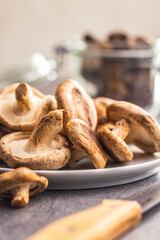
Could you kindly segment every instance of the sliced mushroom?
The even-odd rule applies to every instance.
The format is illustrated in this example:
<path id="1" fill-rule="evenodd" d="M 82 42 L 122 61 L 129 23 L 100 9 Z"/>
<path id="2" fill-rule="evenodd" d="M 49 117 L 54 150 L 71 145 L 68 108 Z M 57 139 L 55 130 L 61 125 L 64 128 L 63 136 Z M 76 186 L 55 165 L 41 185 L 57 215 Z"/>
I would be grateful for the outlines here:
<path id="1" fill-rule="evenodd" d="M 7 128 L 11 129 L 15 131 L 32 131 L 35 126 L 39 120 L 49 112 L 57 107 L 56 101 L 54 96 L 45 96 L 37 90 L 36 89 L 31 87 L 25 83 L 20 83 L 22 84 L 14 84 L 10 85 L 3 89 L 1 93 L 0 94 L 0 102 L 1 106 L 0 111 L 0 123 L 7 127 Z"/>
<path id="2" fill-rule="evenodd" d="M 121 119 L 125 119 L 129 121 L 129 131 L 127 135 L 125 132 L 125 138 L 124 138 L 127 143 L 133 142 L 136 145 L 145 151 L 151 153 L 160 151 L 160 127 L 159 125 L 154 118 L 149 115 L 145 110 L 138 106 L 128 102 L 120 101 L 109 105 L 107 109 L 107 114 L 110 121 L 116 122 L 120 120 Z M 123 134 L 123 128 L 122 130 L 122 136 Z"/>
<path id="3" fill-rule="evenodd" d="M 58 86 L 55 92 L 55 96 L 57 101 L 58 108 L 60 109 L 64 109 L 64 127 L 63 132 L 66 136 L 66 125 L 69 120 L 77 118 L 82 120 L 88 124 L 93 130 L 95 130 L 97 123 L 97 114 L 94 102 L 91 98 L 81 86 L 75 81 L 70 79 L 64 82 Z"/>
<path id="4" fill-rule="evenodd" d="M 115 127 L 112 131 L 106 126 L 105 125 L 98 129 L 98 135 L 106 149 L 107 149 L 107 153 L 114 159 L 121 162 L 128 161 L 132 160 L 133 156 L 132 152 L 129 149 L 127 145 L 123 140 L 125 138 L 129 131 L 129 121 L 128 123 L 125 119 L 121 119 L 121 120 L 117 122 Z"/>
<path id="5" fill-rule="evenodd" d="M 3 137 L 0 142 L 0 157 L 9 167 L 13 168 L 17 167 L 22 166 L 28 167 L 32 169 L 44 169 L 42 170 L 51 169 L 58 169 L 63 167 L 67 163 L 70 158 L 71 152 L 68 146 L 68 142 L 63 136 L 58 133 L 62 130 L 63 114 L 63 110 L 55 110 L 50 112 L 43 118 L 39 122 L 32 133 L 26 132 L 17 132 L 9 134 Z"/>
<path id="6" fill-rule="evenodd" d="M 77 147 L 85 152 L 88 156 L 92 162 L 96 169 L 97 168 L 104 168 L 106 164 L 107 160 L 107 157 L 101 145 L 92 129 L 82 120 L 80 119 L 71 119 L 67 124 L 66 128 L 68 136 L 71 142 Z M 73 165 L 73 162 L 71 162 L 71 165 Z M 70 162 L 67 163 L 70 164 Z"/>
<path id="7" fill-rule="evenodd" d="M 22 167 L 8 172 L 6 172 L 0 175 L 0 197 L 3 198 L 8 199 L 12 199 L 11 204 L 14 207 L 24 207 L 28 204 L 29 200 L 29 197 L 32 196 L 36 195 L 41 192 L 42 192 L 46 189 L 48 185 L 48 179 L 42 176 L 38 176 L 36 173 L 29 169 L 24 167 Z"/>
<path id="8" fill-rule="evenodd" d="M 97 97 L 99 98 L 95 98 L 94 100 L 96 108 L 98 119 L 98 124 L 101 124 L 106 123 L 107 119 L 107 111 L 106 111 L 108 106 L 116 101 L 114 100 L 109 98 L 103 97 Z"/>

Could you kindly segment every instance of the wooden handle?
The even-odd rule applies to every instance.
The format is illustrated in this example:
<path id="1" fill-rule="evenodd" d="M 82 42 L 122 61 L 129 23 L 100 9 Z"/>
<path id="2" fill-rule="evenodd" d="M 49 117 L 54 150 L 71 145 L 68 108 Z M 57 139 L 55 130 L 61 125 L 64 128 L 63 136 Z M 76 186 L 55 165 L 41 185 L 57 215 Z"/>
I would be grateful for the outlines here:
<path id="1" fill-rule="evenodd" d="M 69 216 L 52 223 L 41 230 L 29 238 L 28 240 L 68 240 L 102 240 L 106 239 L 108 240 L 115 239 L 128 230 L 138 224 L 141 218 L 141 207 L 138 202 L 134 201 L 118 200 L 103 200 L 101 204 L 97 206 Z"/>

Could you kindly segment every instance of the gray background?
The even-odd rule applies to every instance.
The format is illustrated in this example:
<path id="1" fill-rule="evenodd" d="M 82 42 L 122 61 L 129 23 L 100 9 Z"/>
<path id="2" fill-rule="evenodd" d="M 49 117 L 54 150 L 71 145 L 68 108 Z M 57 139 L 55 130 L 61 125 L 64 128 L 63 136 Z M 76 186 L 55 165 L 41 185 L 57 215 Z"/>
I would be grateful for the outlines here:
<path id="1" fill-rule="evenodd" d="M 0 0 L 0 58 L 1 62 L 0 69 L 1 74 L 13 66 L 27 58 L 35 52 L 43 52 L 47 57 L 51 56 L 51 51 L 52 47 L 76 36 L 81 36 L 84 32 L 88 31 L 92 32 L 98 36 L 104 38 L 108 32 L 114 29 L 122 29 L 134 34 L 153 34 L 156 36 L 160 36 L 160 16 L 159 12 L 160 6 L 160 1 L 158 0 L 150 1 L 152 0 L 120 0 L 76 0 L 26 0 Z"/>

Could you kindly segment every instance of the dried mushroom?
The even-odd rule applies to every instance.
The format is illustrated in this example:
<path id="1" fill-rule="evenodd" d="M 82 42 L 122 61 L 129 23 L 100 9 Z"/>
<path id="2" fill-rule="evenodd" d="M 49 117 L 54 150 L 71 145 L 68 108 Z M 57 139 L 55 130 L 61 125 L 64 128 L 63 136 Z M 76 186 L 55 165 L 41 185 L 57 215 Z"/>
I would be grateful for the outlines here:
<path id="1" fill-rule="evenodd" d="M 54 96 L 45 96 L 37 90 L 34 88 L 25 83 L 20 83 L 22 84 L 13 84 L 8 86 L 1 91 L 0 96 L 0 102 L 1 106 L 0 111 L 0 123 L 8 128 L 13 130 L 16 131 L 32 131 L 35 126 L 40 119 L 40 118 L 44 116 L 50 111 L 56 108 L 57 106 L 56 101 Z"/>
<path id="2" fill-rule="evenodd" d="M 112 104 L 108 106 L 107 111 L 107 115 L 110 121 L 115 122 L 119 122 L 117 121 L 124 119 L 125 121 L 126 119 L 129 124 L 128 132 L 129 133 L 125 132 L 125 138 L 124 138 L 127 143 L 131 143 L 132 142 L 140 148 L 147 152 L 153 153 L 155 152 L 159 152 L 160 150 L 160 127 L 156 120 L 149 115 L 145 110 L 138 106 L 131 103 L 126 102 L 122 101 L 120 101 Z M 122 133 L 121 133 L 123 136 L 123 129 L 122 127 Z"/>
<path id="3" fill-rule="evenodd" d="M 64 126 L 63 133 L 67 134 L 66 133 L 66 125 L 69 120 L 77 118 L 82 120 L 88 124 L 93 130 L 95 130 L 97 123 L 97 114 L 94 102 L 92 99 L 86 92 L 76 81 L 72 80 L 67 80 L 58 86 L 55 92 L 55 97 L 57 101 L 58 108 L 60 109 L 64 109 Z"/>
<path id="4" fill-rule="evenodd" d="M 135 39 L 135 44 L 137 49 L 138 49 L 145 48 L 143 49 L 151 47 L 153 45 L 154 41 L 153 37 L 149 36 L 137 36 Z"/>
<path id="5" fill-rule="evenodd" d="M 78 147 L 74 145 L 72 145 L 70 149 L 71 149 L 71 157 L 68 163 L 66 164 L 70 167 L 72 167 L 81 160 L 87 157 L 87 153 Z"/>
<path id="6" fill-rule="evenodd" d="M 115 31 L 111 33 L 110 33 L 108 37 L 108 40 L 112 42 L 113 41 L 127 41 L 128 37 L 128 34 L 124 32 L 120 31 Z"/>
<path id="7" fill-rule="evenodd" d="M 3 137 L 0 141 L 0 157 L 9 167 L 14 168 L 22 166 L 28 167 L 32 169 L 44 169 L 42 170 L 51 169 L 58 169 L 63 167 L 67 163 L 70 158 L 71 152 L 68 147 L 68 143 L 66 139 L 59 133 L 62 129 L 63 115 L 63 110 L 55 110 L 50 112 L 43 118 L 40 121 L 36 126 L 32 133 L 26 132 L 17 132 L 9 134 Z"/>
<path id="8" fill-rule="evenodd" d="M 98 119 L 98 124 L 102 124 L 107 122 L 107 108 L 110 104 L 115 102 L 115 100 L 109 98 L 103 97 L 97 97 L 99 98 L 95 98 L 94 100 L 96 108 Z"/>
<path id="9" fill-rule="evenodd" d="M 87 154 L 89 158 L 92 162 L 96 169 L 97 168 L 104 168 L 106 164 L 107 160 L 107 157 L 101 145 L 92 129 L 82 120 L 80 119 L 71 119 L 67 124 L 66 128 L 68 136 L 71 142 L 77 147 L 82 150 Z M 75 159 L 71 159 L 68 163 L 69 166 L 73 166 L 75 163 Z"/>
<path id="10" fill-rule="evenodd" d="M 93 34 L 87 33 L 85 35 L 84 33 L 83 40 L 88 44 L 98 44 L 99 42 L 99 41 Z"/>
<path id="11" fill-rule="evenodd" d="M 108 37 L 108 40 L 111 44 L 113 49 L 127 49 L 131 48 L 129 38 L 129 36 L 124 32 L 119 31 L 115 31 L 115 32 L 110 33 Z"/>
<path id="12" fill-rule="evenodd" d="M 29 200 L 29 197 L 32 196 L 36 195 L 41 192 L 42 192 L 46 189 L 48 185 L 48 181 L 45 177 L 41 176 L 38 176 L 36 173 L 29 169 L 24 167 L 23 167 L 7 172 L 6 172 L 0 175 L 0 197 L 6 199 L 12 199 L 10 204 L 14 207 L 24 207 L 28 204 Z"/>
<path id="13" fill-rule="evenodd" d="M 128 161 L 132 160 L 133 156 L 132 152 L 129 149 L 127 145 L 123 140 L 125 138 L 129 131 L 129 124 L 125 119 L 121 119 L 121 120 L 117 122 L 115 127 L 112 131 L 106 126 L 105 125 L 101 127 L 98 131 L 98 135 L 106 149 L 107 149 L 107 153 L 114 159 L 121 162 Z"/>

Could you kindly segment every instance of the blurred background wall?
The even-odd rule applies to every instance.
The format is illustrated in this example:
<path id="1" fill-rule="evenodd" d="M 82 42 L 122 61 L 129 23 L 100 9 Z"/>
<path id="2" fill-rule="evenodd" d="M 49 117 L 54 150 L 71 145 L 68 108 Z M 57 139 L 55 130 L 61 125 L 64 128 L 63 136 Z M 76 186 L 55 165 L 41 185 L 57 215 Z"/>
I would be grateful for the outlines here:
<path id="1" fill-rule="evenodd" d="M 35 52 L 42 52 L 46 54 L 46 56 L 51 56 L 51 48 L 59 42 L 62 42 L 73 37 L 75 35 L 79 35 L 88 30 L 102 37 L 109 31 L 113 29 L 121 29 L 128 30 L 132 33 L 150 33 L 157 36 L 160 35 L 160 0 L 0 0 L 0 63 L 1 61 L 0 72 L 4 72 L 8 68 Z"/>

